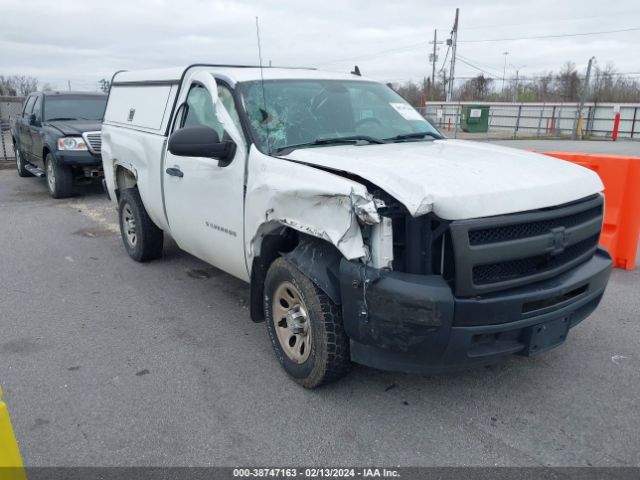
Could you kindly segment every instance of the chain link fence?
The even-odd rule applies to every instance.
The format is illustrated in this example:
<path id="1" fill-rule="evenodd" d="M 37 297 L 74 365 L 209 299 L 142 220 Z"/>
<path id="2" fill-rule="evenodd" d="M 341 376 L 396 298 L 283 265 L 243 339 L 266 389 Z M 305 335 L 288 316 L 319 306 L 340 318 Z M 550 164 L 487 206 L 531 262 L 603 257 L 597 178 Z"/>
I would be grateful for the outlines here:
<path id="1" fill-rule="evenodd" d="M 10 130 L 10 118 L 21 114 L 24 97 L 10 97 L 0 96 L 0 162 L 11 162 L 15 161 L 13 146 Z"/>
<path id="2" fill-rule="evenodd" d="M 557 137 L 572 137 L 575 132 L 579 132 L 582 137 L 611 138 L 615 127 L 617 113 L 619 113 L 618 138 L 625 139 L 640 139 L 640 104 L 585 104 L 579 121 L 579 105 L 572 103 L 552 103 L 548 104 L 473 102 L 428 102 L 421 110 L 423 115 L 450 137 L 522 138 Z M 489 127 L 486 133 L 469 134 L 460 129 L 461 108 L 465 105 L 485 105 L 489 107 Z"/>

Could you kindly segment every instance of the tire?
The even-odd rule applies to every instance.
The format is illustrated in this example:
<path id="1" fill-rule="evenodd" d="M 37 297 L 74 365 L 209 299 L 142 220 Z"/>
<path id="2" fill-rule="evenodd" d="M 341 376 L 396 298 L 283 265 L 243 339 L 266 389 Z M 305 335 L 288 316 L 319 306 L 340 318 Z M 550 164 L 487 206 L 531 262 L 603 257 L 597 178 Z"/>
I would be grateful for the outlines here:
<path id="1" fill-rule="evenodd" d="M 163 249 L 163 242 L 164 238 L 163 231 L 155 225 L 149 216 L 145 208 L 137 188 L 124 190 L 120 196 L 118 210 L 121 235 L 126 250 L 130 257 L 138 262 L 147 262 L 161 257 Z"/>
<path id="2" fill-rule="evenodd" d="M 268 271 L 265 282 L 264 308 L 267 328 L 276 357 L 286 372 L 298 383 L 306 388 L 312 389 L 336 380 L 344 376 L 350 369 L 349 341 L 344 331 L 340 307 L 336 304 L 306 276 L 281 256 L 273 262 Z"/>
<path id="3" fill-rule="evenodd" d="M 33 176 L 25 167 L 25 162 L 21 153 L 18 147 L 14 143 L 14 152 L 16 160 L 16 164 L 18 175 L 21 177 L 29 177 Z"/>
<path id="4" fill-rule="evenodd" d="M 48 153 L 45 159 L 45 165 L 47 184 L 50 195 L 54 198 L 59 199 L 71 196 L 73 192 L 73 172 L 70 166 L 61 164 L 52 153 Z"/>

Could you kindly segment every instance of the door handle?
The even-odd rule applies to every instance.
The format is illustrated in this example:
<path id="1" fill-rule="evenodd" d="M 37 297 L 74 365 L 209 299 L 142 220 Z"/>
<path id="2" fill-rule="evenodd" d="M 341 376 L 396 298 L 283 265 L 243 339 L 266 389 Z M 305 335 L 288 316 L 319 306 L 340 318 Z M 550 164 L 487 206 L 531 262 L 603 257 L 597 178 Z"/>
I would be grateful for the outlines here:
<path id="1" fill-rule="evenodd" d="M 181 178 L 185 175 L 184 174 L 180 169 L 181 168 L 174 167 L 172 168 L 167 168 L 166 171 L 167 174 L 173 176 Z"/>

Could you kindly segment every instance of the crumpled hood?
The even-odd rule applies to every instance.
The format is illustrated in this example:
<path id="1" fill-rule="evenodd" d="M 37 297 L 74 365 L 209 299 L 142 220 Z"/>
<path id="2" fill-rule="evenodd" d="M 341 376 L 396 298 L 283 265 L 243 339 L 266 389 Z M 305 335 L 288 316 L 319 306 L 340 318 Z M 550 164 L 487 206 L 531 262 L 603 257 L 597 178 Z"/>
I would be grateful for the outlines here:
<path id="1" fill-rule="evenodd" d="M 433 211 L 438 217 L 451 220 L 475 218 L 525 211 L 564 204 L 602 191 L 604 187 L 598 175 L 587 169 L 562 160 L 526 151 L 477 142 L 448 139 L 444 140 L 356 146 L 352 145 L 298 149 L 281 158 L 293 160 L 334 170 L 352 173 L 373 183 L 401 202 L 414 217 Z"/>
<path id="2" fill-rule="evenodd" d="M 49 125 L 59 130 L 62 134 L 67 136 L 76 135 L 80 136 L 83 132 L 97 131 L 101 131 L 101 122 L 97 120 L 70 120 L 66 121 L 55 121 L 47 122 Z"/>

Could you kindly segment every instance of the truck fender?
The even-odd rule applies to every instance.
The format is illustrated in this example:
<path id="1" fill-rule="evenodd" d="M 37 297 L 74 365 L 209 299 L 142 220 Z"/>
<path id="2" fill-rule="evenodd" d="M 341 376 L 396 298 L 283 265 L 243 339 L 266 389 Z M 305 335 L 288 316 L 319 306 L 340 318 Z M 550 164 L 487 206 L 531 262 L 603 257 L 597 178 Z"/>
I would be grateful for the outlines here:
<path id="1" fill-rule="evenodd" d="M 300 234 L 289 228 L 281 228 L 280 230 L 265 236 L 262 242 L 259 255 L 255 257 L 252 264 L 250 286 L 250 312 L 251 318 L 255 323 L 265 320 L 263 307 L 264 295 L 264 283 L 268 269 L 275 259 L 282 256 L 303 273 L 335 303 L 339 305 L 341 301 L 339 277 L 339 267 L 342 256 L 335 246 L 325 241 L 305 235 Z"/>
<path id="2" fill-rule="evenodd" d="M 296 248 L 292 251 L 285 255 L 285 259 L 296 267 L 303 273 L 336 304 L 341 304 L 340 282 L 339 269 L 342 256 L 335 246 L 327 242 L 316 238 L 304 236 Z"/>

